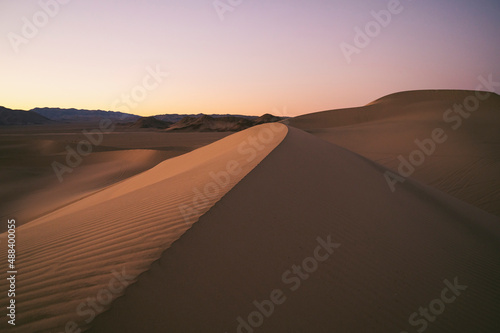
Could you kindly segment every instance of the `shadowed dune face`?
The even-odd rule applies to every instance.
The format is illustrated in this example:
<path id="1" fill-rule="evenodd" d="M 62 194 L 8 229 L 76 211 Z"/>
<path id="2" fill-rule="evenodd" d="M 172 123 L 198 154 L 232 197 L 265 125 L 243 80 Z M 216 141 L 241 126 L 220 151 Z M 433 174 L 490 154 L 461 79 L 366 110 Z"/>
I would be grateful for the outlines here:
<path id="1" fill-rule="evenodd" d="M 148 269 L 154 260 L 189 228 L 204 213 L 269 154 L 281 141 L 287 132 L 287 127 L 281 124 L 264 124 L 235 134 L 189 153 L 164 161 L 153 168 L 113 185 L 16 228 L 17 240 L 17 266 L 25 268 L 19 271 L 17 277 L 19 281 L 16 292 L 17 319 L 15 328 L 8 327 L 11 332 L 60 332 L 69 327 L 85 328 L 91 323 L 97 313 L 104 310 L 141 273 Z M 0 288 L 7 290 L 6 272 L 1 272 L 0 277 Z M 7 247 L 1 247 L 0 254 L 7 257 Z M 6 241 L 7 236 L 4 232 L 0 237 L 2 244 Z M 7 299 L 1 298 L 0 306 L 5 308 Z M 1 322 L 0 329 L 6 329 L 7 323 Z"/>
<path id="2" fill-rule="evenodd" d="M 53 170 L 47 168 L 53 160 L 64 161 L 64 147 L 83 138 L 76 132 L 32 133 L 23 136 L 7 131 L 0 134 L 2 180 L 6 185 L 0 195 L 11 200 L 8 207 L 17 219 L 16 264 L 24 268 L 17 273 L 16 300 L 17 320 L 12 332 L 61 332 L 65 331 L 120 332 L 364 332 L 367 327 L 376 332 L 409 332 L 417 329 L 439 332 L 493 332 L 500 328 L 499 250 L 500 220 L 494 214 L 500 206 L 500 136 L 498 132 L 500 96 L 491 94 L 468 113 L 471 91 L 425 91 L 393 94 L 363 107 L 322 112 L 290 119 L 291 128 L 278 123 L 262 124 L 232 135 L 225 133 L 174 133 L 146 132 L 112 133 L 56 188 Z M 437 320 L 417 314 L 421 307 L 430 308 Z M 7 274 L 0 271 L 0 289 L 8 290 Z M 7 300 L 0 298 L 0 307 L 7 306 Z M 2 233 L 0 242 L 5 243 L 8 234 Z M 0 248 L 0 255 L 7 256 L 6 247 Z M 0 331 L 8 326 L 2 321 Z M 25 185 L 15 186 L 22 179 Z"/>
<path id="3" fill-rule="evenodd" d="M 403 159 L 412 164 L 401 169 L 410 169 L 412 177 L 480 208 L 500 216 L 500 125 L 500 96 L 493 94 L 478 104 L 476 110 L 470 102 L 477 92 L 471 91 L 416 91 L 395 94 L 382 98 L 364 107 L 321 112 L 297 117 L 290 120 L 290 125 L 304 130 L 325 140 L 342 146 L 390 168 L 397 173 Z M 430 143 L 428 139 L 433 139 L 433 132 L 436 128 L 442 130 L 441 138 L 445 141 Z M 455 105 L 462 109 L 455 113 Z M 419 162 L 415 164 L 410 160 L 412 153 L 414 161 Z M 476 111 L 466 111 L 472 108 Z M 420 147 L 415 141 L 420 141 Z"/>
<path id="4" fill-rule="evenodd" d="M 351 152 L 291 127 L 283 142 L 211 209 L 143 274 L 109 310 L 96 319 L 90 333 L 133 332 L 364 332 L 388 332 L 414 331 L 407 318 L 440 296 L 447 283 L 456 281 L 467 288 L 432 322 L 427 322 L 429 332 L 455 332 L 490 331 L 499 325 L 498 316 L 500 291 L 496 283 L 500 275 L 498 268 L 500 227 L 498 218 L 436 190 L 408 179 L 395 194 L 389 190 L 382 176 L 385 168 Z"/>

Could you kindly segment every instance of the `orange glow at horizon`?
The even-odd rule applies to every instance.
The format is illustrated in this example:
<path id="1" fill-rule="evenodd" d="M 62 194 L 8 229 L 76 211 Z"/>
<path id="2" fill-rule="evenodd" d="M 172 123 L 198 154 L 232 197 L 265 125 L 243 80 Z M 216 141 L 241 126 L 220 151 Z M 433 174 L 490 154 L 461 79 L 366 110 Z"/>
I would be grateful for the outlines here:
<path id="1" fill-rule="evenodd" d="M 478 75 L 500 76 L 498 61 L 500 50 L 498 39 L 500 4 L 494 1 L 482 1 L 470 4 L 447 0 L 438 4 L 402 1 L 398 13 L 392 15 L 387 26 L 366 34 L 370 22 L 376 22 L 372 12 L 387 13 L 388 1 L 331 2 L 317 1 L 300 3 L 281 0 L 270 0 L 263 3 L 245 2 L 222 15 L 216 11 L 211 2 L 200 4 L 123 1 L 119 3 L 97 1 L 71 2 L 63 6 L 28 38 L 22 34 L 26 29 L 23 17 L 31 21 L 34 14 L 43 10 L 37 1 L 4 3 L 0 18 L 0 47 L 4 50 L 0 55 L 0 105 L 10 108 L 27 110 L 37 107 L 51 107 L 121 111 L 145 116 L 168 113 L 191 114 L 233 114 L 260 115 L 283 109 L 291 116 L 331 109 L 361 106 L 385 95 L 399 91 L 421 89 L 475 89 Z M 367 45 L 361 45 L 348 62 L 340 46 L 345 43 L 355 46 L 365 38 Z M 26 42 L 13 47 L 12 34 L 23 37 Z M 356 36 L 360 29 L 366 36 Z"/>

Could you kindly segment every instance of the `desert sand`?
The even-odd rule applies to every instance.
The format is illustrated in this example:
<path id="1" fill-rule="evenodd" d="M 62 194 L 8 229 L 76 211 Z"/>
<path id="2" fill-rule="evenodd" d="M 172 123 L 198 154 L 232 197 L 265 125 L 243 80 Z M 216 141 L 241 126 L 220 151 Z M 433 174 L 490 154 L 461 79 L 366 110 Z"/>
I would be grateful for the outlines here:
<path id="1" fill-rule="evenodd" d="M 422 91 L 391 94 L 363 107 L 321 112 L 297 117 L 278 124 L 263 124 L 228 136 L 193 151 L 223 133 L 207 133 L 204 139 L 183 133 L 156 133 L 160 136 L 179 135 L 179 140 L 194 140 L 189 147 L 155 140 L 146 132 L 121 137 L 110 135 L 106 147 L 95 153 L 72 183 L 51 194 L 58 206 L 26 220 L 18 229 L 18 324 L 10 332 L 182 332 L 499 332 L 500 290 L 497 282 L 500 278 L 499 153 L 500 96 L 492 94 L 458 124 L 456 118 L 447 122 L 442 116 L 455 104 L 461 104 L 473 91 Z M 448 138 L 436 144 L 407 178 L 390 186 L 385 175 L 398 173 L 398 155 L 408 158 L 419 147 L 414 141 L 444 137 Z M 8 288 L 4 272 L 0 274 L 0 288 Z M 123 176 L 116 177 L 120 164 L 127 169 Z M 132 144 L 141 137 L 153 142 Z M 95 183 L 84 180 L 96 172 Z M 20 192 L 19 203 L 27 197 Z"/>
<path id="2" fill-rule="evenodd" d="M 422 184 L 409 180 L 403 184 L 396 195 L 389 191 L 382 175 L 384 168 L 360 156 L 291 127 L 284 141 L 163 254 L 161 258 L 128 289 L 125 296 L 116 300 L 109 311 L 96 319 L 92 332 L 387 332 L 413 331 L 407 319 L 414 312 L 440 297 L 446 280 L 468 286 L 429 327 L 428 332 L 494 332 L 499 326 L 498 314 L 500 290 L 496 281 L 500 278 L 498 263 L 500 259 L 500 222 L 498 218 Z M 248 319 L 257 309 L 254 301 L 261 303 L 272 298 L 273 290 L 278 301 L 273 310 L 266 304 L 268 316 L 260 314 Z M 318 253 L 325 261 L 313 260 L 319 238 L 339 244 Z M 248 324 L 251 319 L 260 326 L 241 326 L 240 317 Z M 293 273 L 292 265 L 305 265 L 300 273 Z"/>
<path id="3" fill-rule="evenodd" d="M 379 99 L 364 107 L 327 111 L 300 116 L 290 120 L 290 125 L 304 130 L 325 140 L 339 145 L 355 152 L 392 169 L 397 170 L 399 163 L 398 156 L 402 155 L 406 160 L 414 150 L 419 149 L 414 140 L 422 141 L 431 137 L 432 131 L 437 128 L 442 129 L 447 137 L 447 141 L 436 145 L 435 152 L 425 158 L 423 164 L 416 167 L 411 177 L 500 217 L 500 96 L 492 92 L 487 99 L 479 103 L 477 110 L 468 113 L 463 103 L 467 98 L 476 96 L 476 91 L 416 91 L 393 94 Z M 455 105 L 463 106 L 465 117 L 457 113 L 447 113 Z"/>
<path id="4" fill-rule="evenodd" d="M 104 300 L 103 309 L 120 294 L 118 286 L 108 284 L 118 275 L 130 277 L 127 282 L 132 283 L 138 275 L 147 269 L 171 243 L 180 237 L 192 224 L 264 158 L 283 138 L 288 130 L 281 124 L 261 125 L 233 135 L 184 155 L 162 162 L 153 168 L 54 211 L 17 228 L 17 265 L 19 266 L 17 296 L 18 315 L 16 328 L 8 330 L 14 332 L 60 332 L 73 323 L 83 330 L 87 325 L 88 315 L 81 315 L 89 309 L 79 306 L 91 297 Z M 0 287 L 7 291 L 6 273 L 1 272 Z M 109 293 L 109 299 L 99 293 L 104 288 Z M 6 299 L 2 298 L 0 305 L 6 307 Z M 6 248 L 2 247 L 1 252 L 7 258 Z M 6 329 L 8 323 L 2 322 L 1 329 Z M 2 233 L 2 243 L 6 241 L 6 233 Z"/>
<path id="5" fill-rule="evenodd" d="M 165 133 L 158 131 L 125 131 L 121 129 L 107 135 L 101 144 L 93 147 L 92 153 L 82 158 L 81 164 L 70 173 L 64 173 L 62 177 L 63 181 L 59 181 L 51 165 L 55 161 L 66 165 L 65 159 L 67 155 L 66 146 L 76 149 L 77 143 L 83 140 L 89 140 L 82 133 L 81 125 L 6 127 L 0 128 L 0 153 L 2 157 L 0 164 L 1 169 L 0 178 L 2 185 L 0 189 L 0 218 L 5 219 L 15 217 L 20 225 L 46 214 L 122 180 L 149 169 L 166 159 L 181 155 L 223 138 L 231 133 Z M 6 224 L 1 224 L 0 232 L 6 231 Z M 89 129 L 97 128 L 95 124 L 88 124 Z"/>

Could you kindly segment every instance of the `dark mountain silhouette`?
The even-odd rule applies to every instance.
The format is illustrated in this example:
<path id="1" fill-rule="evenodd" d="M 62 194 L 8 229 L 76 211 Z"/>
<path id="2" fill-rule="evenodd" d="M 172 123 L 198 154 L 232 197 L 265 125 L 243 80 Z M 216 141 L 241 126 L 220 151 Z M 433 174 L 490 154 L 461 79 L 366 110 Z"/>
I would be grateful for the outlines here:
<path id="1" fill-rule="evenodd" d="M 30 111 L 14 110 L 0 106 L 0 125 L 21 125 L 40 124 L 44 124 L 51 123 L 51 120 L 37 113 Z"/>
<path id="2" fill-rule="evenodd" d="M 259 117 L 254 116 L 218 114 L 211 115 L 199 114 L 184 115 L 176 114 L 167 114 L 145 117 L 127 113 L 111 111 L 94 110 L 51 108 L 35 108 L 29 111 L 13 110 L 1 107 L 0 125 L 20 125 L 54 123 L 96 123 L 103 119 L 109 119 L 123 128 L 144 128 L 165 129 L 174 131 L 217 131 L 221 132 L 226 131 L 240 131 L 256 125 L 271 122 L 279 121 L 283 119 L 270 114 L 265 114 Z"/>
<path id="3" fill-rule="evenodd" d="M 124 122 L 135 121 L 141 117 L 133 114 L 112 111 L 92 110 L 83 110 L 71 108 L 72 109 L 50 108 L 35 108 L 29 111 L 35 112 L 49 119 L 61 122 L 66 122 L 70 123 L 77 122 L 95 122 L 104 119 L 109 119 L 117 122 L 119 121 Z"/>
<path id="4" fill-rule="evenodd" d="M 273 122 L 277 122 L 283 119 L 283 118 L 278 117 L 271 114 L 267 113 L 255 119 L 254 122 L 256 125 L 259 124 Z"/>
<path id="5" fill-rule="evenodd" d="M 198 113 L 200 114 L 166 114 L 156 115 L 154 116 L 155 118 L 160 120 L 167 121 L 175 123 L 187 117 L 196 118 L 198 118 L 206 114 Z M 228 114 L 210 114 L 211 117 L 216 118 L 226 117 L 229 116 L 242 118 L 246 119 L 253 120 L 257 118 L 256 116 L 236 115 Z"/>
<path id="6" fill-rule="evenodd" d="M 198 117 L 186 116 L 171 126 L 170 126 L 168 130 L 175 131 L 200 131 L 198 132 L 216 131 L 220 132 L 227 131 L 240 131 L 259 124 L 281 120 L 281 118 L 268 114 L 258 117 L 253 117 L 253 119 L 244 118 L 239 116 L 223 116 L 215 117 L 207 115 L 203 115 Z"/>
<path id="7" fill-rule="evenodd" d="M 149 117 L 142 117 L 137 120 L 128 127 L 133 128 L 148 128 L 165 129 L 172 125 L 173 123 L 171 122 L 159 120 L 157 119 L 153 116 Z"/>

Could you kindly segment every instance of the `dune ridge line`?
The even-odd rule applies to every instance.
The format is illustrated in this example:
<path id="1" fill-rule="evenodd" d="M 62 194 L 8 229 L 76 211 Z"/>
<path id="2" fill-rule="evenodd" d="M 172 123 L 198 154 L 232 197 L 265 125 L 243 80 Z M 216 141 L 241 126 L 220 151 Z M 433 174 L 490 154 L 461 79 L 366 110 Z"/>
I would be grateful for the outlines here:
<path id="1" fill-rule="evenodd" d="M 19 280 L 16 301 L 17 310 L 16 326 L 8 328 L 13 332 L 33 331 L 42 332 L 60 332 L 75 331 L 86 328 L 98 313 L 104 311 L 123 290 L 130 283 L 153 262 L 201 216 L 268 155 L 286 137 L 287 127 L 280 123 L 259 125 L 232 135 L 187 154 L 165 161 L 153 168 L 17 228 L 17 259 Z M 226 170 L 229 162 L 231 166 L 231 176 L 229 180 L 205 196 L 205 200 L 193 203 L 194 190 L 197 186 L 215 183 L 210 174 Z M 181 209 L 182 205 L 192 205 L 190 212 L 197 211 L 186 219 Z M 4 271 L 0 275 L 0 287 L 5 288 L 7 280 Z M 3 297 L 0 306 L 7 306 Z M 0 251 L 6 255 L 6 251 L 3 247 Z M 6 232 L 0 236 L 5 240 Z M 6 328 L 2 322 L 0 329 Z M 210 191 L 215 187 L 208 185 Z"/>

